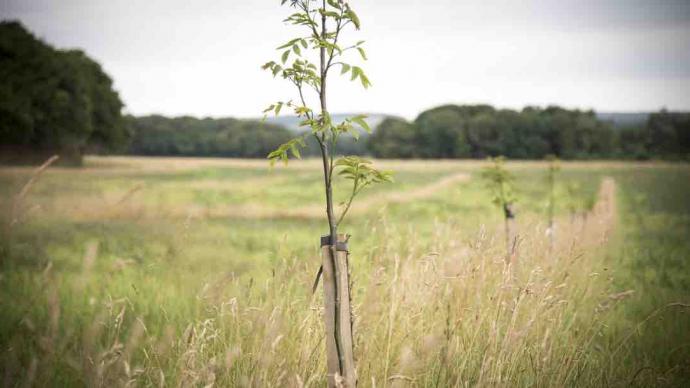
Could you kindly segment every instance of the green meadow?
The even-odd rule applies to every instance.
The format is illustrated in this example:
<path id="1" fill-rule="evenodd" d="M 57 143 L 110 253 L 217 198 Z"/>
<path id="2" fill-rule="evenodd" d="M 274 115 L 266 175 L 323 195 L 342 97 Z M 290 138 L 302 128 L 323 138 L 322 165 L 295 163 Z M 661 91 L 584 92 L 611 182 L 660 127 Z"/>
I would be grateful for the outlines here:
<path id="1" fill-rule="evenodd" d="M 7 386 L 324 386 L 326 372 L 320 288 L 313 296 L 310 290 L 320 263 L 319 237 L 327 233 L 322 177 L 318 160 L 297 161 L 271 167 L 265 160 L 88 157 L 83 168 L 51 167 L 36 177 L 32 168 L 0 167 L 0 349 L 1 377 Z M 479 173 L 485 161 L 374 161 L 381 169 L 393 171 L 395 180 L 361 193 L 341 230 L 348 233 L 353 284 L 355 352 L 359 386 L 688 386 L 690 377 L 690 164 L 599 162 L 563 162 L 557 181 L 555 246 L 548 246 L 546 162 L 509 162 L 507 166 L 516 176 L 519 244 L 513 267 L 504 265 L 502 214 L 491 202 Z M 336 200 L 345 201 L 349 188 L 345 180 L 337 182 Z"/>

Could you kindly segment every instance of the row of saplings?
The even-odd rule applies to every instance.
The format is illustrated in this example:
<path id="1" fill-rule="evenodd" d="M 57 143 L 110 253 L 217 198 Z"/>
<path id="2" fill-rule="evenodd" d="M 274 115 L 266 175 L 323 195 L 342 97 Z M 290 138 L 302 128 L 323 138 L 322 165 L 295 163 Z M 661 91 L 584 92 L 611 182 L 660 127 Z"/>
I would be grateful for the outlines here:
<path id="1" fill-rule="evenodd" d="M 321 237 L 322 263 L 314 283 L 314 292 L 321 277 L 324 291 L 324 312 L 329 386 L 355 387 L 357 383 L 353 346 L 347 236 L 339 232 L 339 227 L 357 196 L 362 190 L 373 184 L 392 181 L 391 173 L 374 169 L 370 161 L 355 157 L 334 157 L 339 138 L 346 135 L 358 138 L 358 127 L 371 132 L 364 115 L 355 116 L 338 123 L 332 122 L 328 109 L 327 89 L 329 77 L 336 69 L 341 76 L 349 76 L 351 81 L 359 81 L 365 89 L 372 85 L 361 67 L 345 62 L 348 53 L 355 53 L 363 60 L 367 59 L 363 41 L 345 44 L 342 35 L 348 28 L 360 29 L 360 20 L 349 4 L 342 0 L 281 0 L 281 6 L 286 4 L 294 11 L 283 21 L 301 28 L 306 32 L 279 46 L 280 60 L 267 62 L 262 68 L 271 72 L 274 77 L 280 76 L 295 87 L 297 100 L 277 101 L 263 112 L 278 115 L 284 107 L 292 110 L 301 120 L 300 125 L 309 130 L 283 144 L 268 156 L 272 163 L 279 161 L 287 162 L 290 154 L 298 159 L 307 136 L 313 136 L 319 145 L 322 163 L 329 234 Z M 504 168 L 504 158 L 494 158 L 490 166 L 482 170 L 482 176 L 493 194 L 493 202 L 502 209 L 505 217 L 507 262 L 511 260 L 517 241 L 513 224 L 515 216 L 514 207 L 513 176 Z M 340 214 L 336 215 L 333 203 L 333 178 L 336 174 L 351 182 L 352 188 Z M 549 232 L 553 237 L 554 187 L 558 164 L 553 158 L 549 165 Z M 318 108 L 309 107 L 310 100 L 318 103 Z"/>

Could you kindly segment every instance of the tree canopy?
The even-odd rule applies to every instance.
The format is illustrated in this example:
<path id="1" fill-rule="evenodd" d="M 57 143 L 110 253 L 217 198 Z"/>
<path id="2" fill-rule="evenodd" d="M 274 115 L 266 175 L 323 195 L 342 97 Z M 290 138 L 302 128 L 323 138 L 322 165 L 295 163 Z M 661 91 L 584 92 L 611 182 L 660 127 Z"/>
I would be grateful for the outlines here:
<path id="1" fill-rule="evenodd" d="M 128 133 L 121 112 L 123 105 L 117 93 L 113 89 L 111 79 L 105 74 L 100 65 L 79 50 L 57 50 L 36 38 L 18 22 L 0 22 L 0 124 L 0 146 L 3 162 L 26 162 L 33 158 L 38 159 L 54 153 L 60 154 L 62 161 L 80 164 L 82 154 L 86 151 L 112 150 L 127 145 Z"/>
<path id="2" fill-rule="evenodd" d="M 548 155 L 554 155 L 564 159 L 641 159 L 658 158 L 686 160 L 690 159 L 690 114 L 663 111 L 651 115 L 645 125 L 617 128 L 611 122 L 599 120 L 593 111 L 571 110 L 553 106 L 545 108 L 527 107 L 520 111 L 505 109 L 496 109 L 487 105 L 445 105 L 422 112 L 412 123 L 399 118 L 388 118 L 383 121 L 368 140 L 368 148 L 377 158 L 482 158 L 501 155 L 517 159 L 541 159 Z"/>
<path id="3" fill-rule="evenodd" d="M 377 126 L 371 135 L 364 132 L 359 139 L 342 137 L 335 153 L 339 155 L 367 155 L 382 158 L 483 158 L 502 155 L 514 159 L 541 159 L 551 154 L 563 159 L 657 159 L 690 160 L 690 114 L 661 111 L 650 115 L 648 121 L 639 125 L 616 127 L 609 121 L 597 119 L 593 111 L 568 110 L 558 107 L 537 108 L 529 107 L 519 111 L 493 108 L 487 105 L 446 105 L 423 112 L 412 123 L 397 117 L 388 117 Z M 247 120 L 182 117 L 145 116 L 127 118 L 132 135 L 129 153 L 141 155 L 218 156 L 229 157 L 265 157 L 269 151 L 290 139 L 294 134 L 280 125 Z M 301 151 L 302 156 L 313 157 L 320 155 L 318 143 L 306 132 L 298 132 L 305 140 L 306 148 Z"/>

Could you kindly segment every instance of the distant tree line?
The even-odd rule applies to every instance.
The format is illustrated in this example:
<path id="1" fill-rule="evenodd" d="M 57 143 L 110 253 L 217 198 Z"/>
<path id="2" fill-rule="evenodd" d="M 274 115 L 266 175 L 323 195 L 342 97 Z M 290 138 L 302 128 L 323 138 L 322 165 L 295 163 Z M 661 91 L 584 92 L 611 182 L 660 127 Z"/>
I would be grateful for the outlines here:
<path id="1" fill-rule="evenodd" d="M 264 158 L 277 147 L 294 137 L 295 133 L 280 125 L 254 120 L 244 120 L 229 118 L 205 118 L 201 119 L 187 116 L 171 118 L 158 115 L 149 116 L 127 116 L 127 123 L 132 136 L 127 153 L 136 155 L 163 156 L 194 156 L 256 158 Z M 340 138 L 337 155 L 369 155 L 366 137 L 356 141 L 351 138 Z M 312 136 L 305 138 L 307 147 L 301 152 L 304 157 L 317 156 L 319 151 L 318 145 Z"/>
<path id="2" fill-rule="evenodd" d="M 154 115 L 141 117 L 128 116 L 127 119 L 132 135 L 128 153 L 139 155 L 154 155 L 235 157 L 252 158 L 264 158 L 274 149 L 291 138 L 291 133 L 283 127 L 253 120 L 241 120 L 230 118 L 221 119 L 185 117 L 168 118 L 163 116 Z"/>
<path id="3" fill-rule="evenodd" d="M 558 107 L 539 108 L 528 107 L 520 111 L 505 109 L 499 110 L 487 105 L 446 105 L 423 112 L 412 122 L 397 118 L 386 118 L 376 129 L 368 141 L 368 147 L 374 157 L 385 158 L 480 158 L 501 155 L 517 159 L 540 159 L 549 154 L 565 159 L 644 159 L 657 158 L 683 160 L 690 160 L 690 114 L 663 111 L 651 114 L 646 124 L 628 127 L 617 128 L 610 122 L 599 120 L 593 111 L 569 110 Z"/>
<path id="4" fill-rule="evenodd" d="M 78 50 L 57 50 L 37 39 L 18 22 L 0 22 L 0 162 L 9 163 L 35 162 L 54 154 L 60 154 L 62 162 L 79 164 L 84 152 L 101 152 L 126 147 L 129 137 L 121 112 L 123 105 L 118 95 L 112 88 L 112 82 L 97 63 Z"/>

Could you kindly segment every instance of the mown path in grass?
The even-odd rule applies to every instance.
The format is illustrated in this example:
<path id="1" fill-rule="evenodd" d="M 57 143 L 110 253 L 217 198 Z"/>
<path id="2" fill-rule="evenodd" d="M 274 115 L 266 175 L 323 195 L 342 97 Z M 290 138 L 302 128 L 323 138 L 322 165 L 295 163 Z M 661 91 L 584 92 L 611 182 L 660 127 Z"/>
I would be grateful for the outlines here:
<path id="1" fill-rule="evenodd" d="M 125 221 L 174 219 L 221 219 L 268 220 L 275 219 L 320 220 L 324 214 L 320 172 L 309 161 L 298 165 L 296 169 L 271 170 L 265 162 L 261 164 L 255 161 L 226 162 L 221 169 L 204 170 L 203 165 L 216 165 L 207 160 L 199 165 L 192 161 L 187 165 L 177 162 L 166 168 L 158 161 L 151 166 L 139 165 L 136 159 L 125 165 L 123 160 L 109 168 L 103 167 L 103 176 L 94 175 L 91 170 L 50 170 L 30 198 L 34 213 L 40 213 L 41 218 L 67 219 L 76 222 Z M 404 167 L 399 182 L 380 186 L 366 190 L 356 199 L 349 214 L 356 216 L 364 215 L 391 204 L 403 204 L 427 199 L 438 195 L 440 191 L 470 180 L 469 173 L 448 171 L 443 168 L 436 170 L 427 166 L 428 172 L 418 171 L 421 167 L 414 164 Z M 0 169 L 3 179 L 10 184 L 19 185 L 31 171 L 29 169 Z M 340 200 L 344 200 L 344 192 L 349 190 L 350 182 L 338 181 Z"/>
<path id="2" fill-rule="evenodd" d="M 412 188 L 405 191 L 393 191 L 379 195 L 366 197 L 356 201 L 350 211 L 350 215 L 361 215 L 391 204 L 402 204 L 425 199 L 436 195 L 439 191 L 459 183 L 470 181 L 470 175 L 466 173 L 456 173 L 417 188 Z M 311 219 L 322 219 L 324 215 L 324 205 L 318 204 L 312 204 L 290 209 L 274 209 L 258 205 L 245 205 L 227 206 L 205 212 L 205 217 L 216 218 L 225 218 L 269 219 L 278 218 Z"/>

